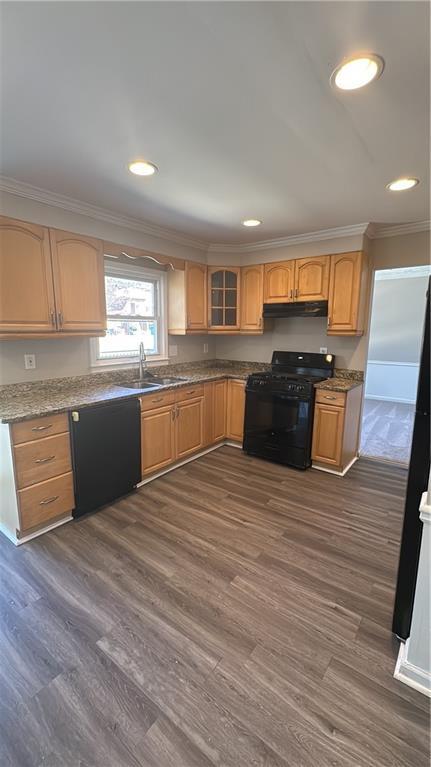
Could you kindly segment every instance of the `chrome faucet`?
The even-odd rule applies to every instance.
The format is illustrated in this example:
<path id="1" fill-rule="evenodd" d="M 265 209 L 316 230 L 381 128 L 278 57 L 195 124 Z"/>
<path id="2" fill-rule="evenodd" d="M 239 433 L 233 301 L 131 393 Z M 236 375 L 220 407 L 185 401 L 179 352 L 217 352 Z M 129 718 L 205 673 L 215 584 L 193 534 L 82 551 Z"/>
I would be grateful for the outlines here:
<path id="1" fill-rule="evenodd" d="M 139 376 L 140 380 L 144 378 L 144 373 L 146 372 L 147 366 L 147 359 L 143 342 L 140 342 L 139 349 Z"/>

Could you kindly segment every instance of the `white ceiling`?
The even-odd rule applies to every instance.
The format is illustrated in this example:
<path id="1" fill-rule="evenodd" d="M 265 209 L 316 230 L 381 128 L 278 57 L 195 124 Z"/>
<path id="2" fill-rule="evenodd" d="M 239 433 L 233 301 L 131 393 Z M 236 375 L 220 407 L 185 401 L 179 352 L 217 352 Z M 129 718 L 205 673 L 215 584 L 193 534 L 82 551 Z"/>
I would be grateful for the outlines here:
<path id="1" fill-rule="evenodd" d="M 249 242 L 369 221 L 397 224 L 429 218 L 429 5 L 423 2 L 180 2 L 12 3 L 2 3 L 2 49 L 1 172 L 14 179 L 212 242 Z M 387 63 L 382 78 L 358 92 L 336 92 L 329 86 L 329 75 L 342 58 L 363 49 L 381 54 Z M 126 164 L 142 155 L 159 165 L 159 174 L 148 179 L 130 176 Z M 400 175 L 417 175 L 422 183 L 414 190 L 396 195 L 385 190 L 385 183 Z M 244 217 L 261 217 L 264 226 L 248 231 L 239 224 Z"/>

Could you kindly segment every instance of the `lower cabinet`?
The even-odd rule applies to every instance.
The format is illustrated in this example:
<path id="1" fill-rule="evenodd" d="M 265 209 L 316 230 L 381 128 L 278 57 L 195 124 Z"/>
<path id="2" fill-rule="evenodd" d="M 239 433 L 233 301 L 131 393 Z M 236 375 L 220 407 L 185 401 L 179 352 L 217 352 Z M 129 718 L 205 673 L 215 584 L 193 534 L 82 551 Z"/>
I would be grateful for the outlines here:
<path id="1" fill-rule="evenodd" d="M 142 413 L 141 418 L 141 450 L 142 476 L 160 470 L 175 460 L 175 435 L 174 420 L 175 414 L 174 405 L 171 405 Z"/>
<path id="2" fill-rule="evenodd" d="M 226 435 L 226 418 L 227 396 L 227 381 L 225 379 L 213 382 L 209 382 L 204 385 L 204 448 L 224 439 Z"/>
<path id="3" fill-rule="evenodd" d="M 226 438 L 242 443 L 245 405 L 245 381 L 237 379 L 229 380 L 223 379 L 216 381 L 183 388 L 175 392 L 171 391 L 146 395 L 141 398 L 141 431 L 142 477 L 161 471 L 174 462 L 184 459 Z"/>
<path id="4" fill-rule="evenodd" d="M 5 508 L 0 510 L 8 517 L 8 508 L 12 519 L 13 506 L 16 505 L 18 513 L 18 524 L 14 525 L 17 538 L 34 532 L 38 529 L 70 515 L 74 507 L 74 499 L 73 478 L 68 417 L 66 413 L 29 420 L 14 424 L 10 428 L 10 447 L 13 464 L 15 500 L 11 489 L 10 497 L 5 496 L 1 498 Z M 7 460 L 7 444 L 3 444 L 2 459 L 6 466 Z M 7 442 L 6 437 L 2 444 Z"/>
<path id="5" fill-rule="evenodd" d="M 312 451 L 312 459 L 313 465 L 334 470 L 338 472 L 343 472 L 358 454 L 360 420 L 362 396 L 362 384 L 346 392 L 332 392 L 328 390 L 317 390 L 314 417 Z"/>
<path id="6" fill-rule="evenodd" d="M 141 399 L 141 464 L 143 477 L 163 469 L 175 461 L 186 457 L 204 448 L 204 394 L 203 385 L 185 388 L 176 393 L 168 392 L 158 395 L 152 394 Z"/>
<path id="7" fill-rule="evenodd" d="M 232 379 L 228 381 L 227 400 L 227 430 L 226 435 L 228 439 L 242 442 L 244 429 L 245 397 L 245 380 Z"/>
<path id="8" fill-rule="evenodd" d="M 176 455 L 176 459 L 181 459 L 199 450 L 203 449 L 204 444 L 203 429 L 203 396 L 199 398 L 187 401 L 177 403 L 175 417 Z"/>

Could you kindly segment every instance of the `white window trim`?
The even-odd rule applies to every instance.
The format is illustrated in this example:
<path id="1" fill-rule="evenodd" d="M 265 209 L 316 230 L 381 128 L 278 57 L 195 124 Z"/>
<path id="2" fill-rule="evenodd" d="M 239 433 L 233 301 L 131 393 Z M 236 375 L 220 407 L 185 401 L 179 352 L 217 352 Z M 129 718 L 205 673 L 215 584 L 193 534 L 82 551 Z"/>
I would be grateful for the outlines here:
<path id="1" fill-rule="evenodd" d="M 168 362 L 167 291 L 166 273 L 162 271 L 145 269 L 140 266 L 111 263 L 106 260 L 104 270 L 105 275 L 128 277 L 132 279 L 136 278 L 154 280 L 156 278 L 159 282 L 159 354 L 148 356 L 147 363 L 149 367 Z M 139 355 L 122 358 L 98 359 L 99 345 L 99 338 L 90 338 L 90 366 L 96 368 L 136 367 L 139 362 Z"/>

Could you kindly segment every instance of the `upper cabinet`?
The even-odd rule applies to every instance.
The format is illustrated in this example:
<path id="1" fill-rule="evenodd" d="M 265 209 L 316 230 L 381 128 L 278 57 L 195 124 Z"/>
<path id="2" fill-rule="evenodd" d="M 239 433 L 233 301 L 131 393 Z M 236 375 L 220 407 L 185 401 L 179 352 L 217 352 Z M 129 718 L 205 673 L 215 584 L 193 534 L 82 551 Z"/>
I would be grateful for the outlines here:
<path id="1" fill-rule="evenodd" d="M 214 330 L 227 332 L 239 330 L 240 326 L 240 267 L 208 267 L 208 294 L 209 298 L 208 315 L 208 327 L 210 331 Z"/>
<path id="2" fill-rule="evenodd" d="M 207 297 L 207 266 L 198 262 L 186 261 L 184 270 L 178 269 L 173 270 L 168 273 L 168 332 L 173 335 L 181 335 L 199 333 L 207 333 L 208 324 Z"/>
<path id="3" fill-rule="evenodd" d="M 295 301 L 315 301 L 328 299 L 328 291 L 330 260 L 330 256 L 322 256 L 265 264 L 264 289 L 264 303 L 283 303 Z"/>
<path id="4" fill-rule="evenodd" d="M 338 335 L 362 335 L 365 328 L 367 314 L 369 293 L 369 280 L 368 261 L 366 255 L 362 251 L 338 254 L 331 256 L 327 334 Z"/>
<path id="5" fill-rule="evenodd" d="M 187 321 L 187 328 L 190 330 L 207 330 L 207 266 L 202 264 L 193 262 L 186 262 L 185 267 L 186 293 Z"/>
<path id="6" fill-rule="evenodd" d="M 263 265 L 252 265 L 241 268 L 241 300 L 240 325 L 242 333 L 263 333 L 263 321 L 262 317 L 263 305 L 263 282 L 264 270 Z"/>
<path id="7" fill-rule="evenodd" d="M 328 296 L 330 260 L 329 256 L 313 257 L 295 260 L 295 276 L 294 297 L 296 301 L 312 301 L 327 300 Z"/>
<path id="8" fill-rule="evenodd" d="M 294 300 L 295 261 L 290 261 L 278 262 L 265 264 L 264 271 L 264 303 L 284 303 Z"/>
<path id="9" fill-rule="evenodd" d="M 54 287 L 56 301 L 58 330 L 63 331 L 104 331 L 106 327 L 106 313 L 105 300 L 103 243 L 98 240 L 52 229 L 50 233 Z"/>
<path id="10" fill-rule="evenodd" d="M 74 334 L 102 335 L 106 328 L 106 320 L 103 257 L 103 242 L 1 217 L 0 222 L 1 245 L 0 250 L 0 336 L 6 338 L 41 335 Z"/>
<path id="11" fill-rule="evenodd" d="M 0 333 L 52 333 L 56 330 L 55 309 L 48 228 L 38 226 L 2 217 L 0 221 Z"/>

